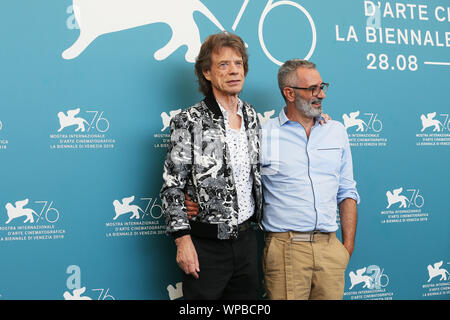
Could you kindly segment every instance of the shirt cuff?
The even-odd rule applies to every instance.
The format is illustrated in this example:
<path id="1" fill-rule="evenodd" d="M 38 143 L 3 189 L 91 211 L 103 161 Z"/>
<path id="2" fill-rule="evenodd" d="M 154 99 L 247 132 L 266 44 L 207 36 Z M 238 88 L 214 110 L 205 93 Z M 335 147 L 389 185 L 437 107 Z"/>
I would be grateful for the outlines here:
<path id="1" fill-rule="evenodd" d="M 339 196 L 338 199 L 338 204 L 344 200 L 348 198 L 355 200 L 358 205 L 360 202 L 360 198 L 358 193 L 353 192 L 349 192 Z"/>
<path id="2" fill-rule="evenodd" d="M 171 236 L 175 239 L 176 239 L 183 236 L 188 235 L 190 234 L 190 230 L 188 229 L 183 229 L 185 230 L 181 230 L 171 233 Z"/>

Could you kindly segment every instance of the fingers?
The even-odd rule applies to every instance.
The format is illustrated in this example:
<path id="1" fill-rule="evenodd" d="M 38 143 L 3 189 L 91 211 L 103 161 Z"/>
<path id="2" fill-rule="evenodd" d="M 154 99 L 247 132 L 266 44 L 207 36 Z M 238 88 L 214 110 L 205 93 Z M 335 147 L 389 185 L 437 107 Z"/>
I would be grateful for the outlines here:
<path id="1" fill-rule="evenodd" d="M 187 274 L 188 274 L 192 275 L 195 279 L 199 279 L 199 275 L 198 273 L 200 272 L 199 265 L 197 257 L 196 257 L 194 262 L 180 263 L 179 265 L 182 270 Z"/>
<path id="2" fill-rule="evenodd" d="M 330 116 L 328 114 L 324 113 L 322 113 L 321 116 L 321 121 L 322 119 L 324 123 L 326 123 L 331 120 L 332 120 Z"/>
<path id="3" fill-rule="evenodd" d="M 198 211 L 198 206 L 195 204 L 196 205 L 192 205 L 186 204 L 187 213 L 188 217 L 188 219 L 191 219 L 192 217 L 197 215 L 199 210 Z"/>
<path id="4" fill-rule="evenodd" d="M 186 272 L 186 274 L 190 274 L 196 279 L 200 278 L 199 277 L 198 272 L 200 272 L 198 264 L 198 260 L 197 263 L 191 263 L 188 267 L 188 272 Z"/>
<path id="5" fill-rule="evenodd" d="M 189 210 L 198 210 L 198 204 L 194 202 L 189 201 L 185 201 L 186 208 Z"/>
<path id="6" fill-rule="evenodd" d="M 198 279 L 199 277 L 198 272 L 200 272 L 198 263 L 198 259 L 197 261 L 190 261 L 192 262 L 186 261 L 178 261 L 178 264 L 185 274 L 194 276 L 194 278 Z"/>
<path id="7" fill-rule="evenodd" d="M 200 278 L 198 273 L 200 272 L 198 264 L 194 263 L 187 263 L 179 262 L 178 264 L 181 269 L 188 275 L 190 274 L 191 275 L 196 279 Z"/>
<path id="8" fill-rule="evenodd" d="M 191 201 L 190 197 L 186 194 L 185 195 L 185 203 L 187 211 L 187 213 L 189 220 L 192 216 L 196 216 L 198 213 L 199 212 L 198 205 L 196 202 Z"/>
<path id="9" fill-rule="evenodd" d="M 323 113 L 322 113 L 317 119 L 320 125 L 324 125 L 322 124 L 326 123 L 326 120 Z"/>

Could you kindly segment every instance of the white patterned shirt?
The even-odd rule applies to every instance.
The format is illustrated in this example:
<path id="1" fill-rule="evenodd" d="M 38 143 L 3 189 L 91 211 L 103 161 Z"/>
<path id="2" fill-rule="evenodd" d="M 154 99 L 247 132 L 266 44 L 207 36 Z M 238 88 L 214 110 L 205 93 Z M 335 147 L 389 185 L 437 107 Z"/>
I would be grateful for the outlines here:
<path id="1" fill-rule="evenodd" d="M 218 103 L 224 117 L 224 121 L 226 129 L 226 141 L 231 157 L 231 163 L 237 196 L 237 200 L 239 209 L 238 216 L 238 223 L 240 224 L 246 221 L 253 215 L 255 207 L 254 200 L 252 193 L 253 177 L 251 173 L 250 156 L 248 150 L 248 142 L 244 122 L 242 110 L 243 103 L 239 98 L 238 103 L 238 110 L 237 114 L 241 116 L 241 125 L 240 129 L 231 129 L 229 123 L 228 116 L 228 112 Z"/>

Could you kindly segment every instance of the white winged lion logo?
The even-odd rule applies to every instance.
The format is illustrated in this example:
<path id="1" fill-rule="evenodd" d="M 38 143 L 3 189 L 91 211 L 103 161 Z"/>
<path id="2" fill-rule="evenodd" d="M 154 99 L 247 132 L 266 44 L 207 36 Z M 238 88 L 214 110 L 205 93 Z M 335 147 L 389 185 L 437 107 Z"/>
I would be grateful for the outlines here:
<path id="1" fill-rule="evenodd" d="M 441 131 L 442 123 L 438 120 L 433 118 L 436 116 L 436 112 L 432 112 L 434 113 L 428 113 L 426 117 L 423 113 L 420 117 L 422 122 L 422 127 L 421 132 L 423 132 L 426 128 L 430 127 L 434 127 L 433 130 L 434 133 L 435 131 L 439 132 Z"/>
<path id="2" fill-rule="evenodd" d="M 390 208 L 390 206 L 398 202 L 400 202 L 401 203 L 399 207 L 400 208 L 406 208 L 408 199 L 406 196 L 402 195 L 401 194 L 403 190 L 403 188 L 401 187 L 397 189 L 394 189 L 393 192 L 389 191 L 386 192 L 386 194 L 388 202 L 388 206 L 385 208 Z"/>
<path id="3" fill-rule="evenodd" d="M 73 45 L 62 53 L 63 59 L 73 59 L 77 57 L 98 37 L 102 35 L 155 23 L 167 23 L 172 30 L 172 37 L 164 47 L 156 51 L 153 57 L 157 60 L 164 60 L 181 46 L 186 45 L 187 49 L 185 56 L 187 62 L 194 62 L 201 46 L 200 33 L 193 16 L 194 11 L 201 12 L 221 30 L 225 30 L 217 19 L 201 1 L 196 0 L 81 0 L 73 0 L 74 14 L 80 29 L 80 36 Z"/>
<path id="4" fill-rule="evenodd" d="M 29 199 L 23 199 L 25 200 L 16 201 L 14 205 L 10 204 L 12 203 L 7 203 L 5 207 L 7 210 L 8 219 L 5 224 L 9 224 L 12 220 L 25 215 L 26 219 L 22 222 L 27 222 L 34 223 L 34 219 L 33 214 L 39 217 L 39 215 L 33 210 L 29 208 L 23 208 L 29 203 Z"/>
<path id="5" fill-rule="evenodd" d="M 450 273 L 445 269 L 440 267 L 443 265 L 443 261 L 439 261 L 441 262 L 435 262 L 433 266 L 429 265 L 428 264 L 427 269 L 429 274 L 429 278 L 427 282 L 430 282 L 434 277 L 439 276 L 440 276 L 440 281 L 446 281 L 447 279 L 447 275 L 450 276 Z"/>
<path id="6" fill-rule="evenodd" d="M 349 115 L 345 114 L 344 113 L 342 117 L 343 119 L 345 128 L 347 129 L 354 126 L 357 126 L 356 132 L 360 131 L 363 132 L 364 130 L 364 126 L 367 126 L 365 122 L 361 119 L 357 119 L 357 118 L 360 114 L 360 112 L 359 110 L 354 112 L 349 113 Z"/>
<path id="7" fill-rule="evenodd" d="M 356 273 L 352 271 L 349 274 L 351 285 L 349 289 L 350 290 L 356 285 L 360 283 L 364 283 L 363 288 L 365 288 L 372 289 L 373 285 L 372 279 L 369 275 L 364 275 L 367 269 L 365 266 L 364 268 L 358 269 L 357 269 Z"/>
<path id="8" fill-rule="evenodd" d="M 76 125 L 77 127 L 74 132 L 77 132 L 81 130 L 81 132 L 85 132 L 85 125 L 89 126 L 89 123 L 84 119 L 80 117 L 74 117 L 80 113 L 80 108 L 76 108 L 76 109 L 69 110 L 67 111 L 67 115 L 63 112 L 58 112 L 57 116 L 58 116 L 60 127 L 58 130 L 58 132 L 62 131 L 64 128 Z"/>
<path id="9" fill-rule="evenodd" d="M 113 204 L 115 211 L 115 215 L 113 219 L 114 220 L 115 220 L 121 215 L 129 213 L 132 213 L 130 219 L 139 219 L 140 217 L 139 211 L 145 214 L 145 213 L 139 206 L 130 204 L 134 201 L 135 197 L 136 196 L 129 196 L 131 197 L 126 197 L 122 199 L 122 203 L 118 200 L 113 200 Z"/>

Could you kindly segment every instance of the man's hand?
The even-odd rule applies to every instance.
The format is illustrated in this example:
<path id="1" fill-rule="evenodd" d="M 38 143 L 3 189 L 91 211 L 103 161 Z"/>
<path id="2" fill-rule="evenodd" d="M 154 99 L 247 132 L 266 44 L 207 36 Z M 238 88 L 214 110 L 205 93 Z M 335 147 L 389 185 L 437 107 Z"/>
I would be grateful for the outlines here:
<path id="1" fill-rule="evenodd" d="M 185 235 L 174 240 L 177 246 L 177 254 L 176 259 L 177 263 L 182 270 L 187 274 L 191 274 L 194 278 L 198 279 L 199 277 L 198 273 L 200 272 L 199 263 L 197 253 L 192 241 L 190 235 Z"/>
<path id="2" fill-rule="evenodd" d="M 196 202 L 191 201 L 190 197 L 186 194 L 185 195 L 185 203 L 187 210 L 188 219 L 191 219 L 191 217 L 196 216 L 198 213 L 199 212 L 198 205 Z"/>
<path id="3" fill-rule="evenodd" d="M 322 125 L 326 123 L 330 120 L 332 120 L 330 116 L 328 114 L 322 113 L 320 118 L 319 119 L 319 124 Z"/>

